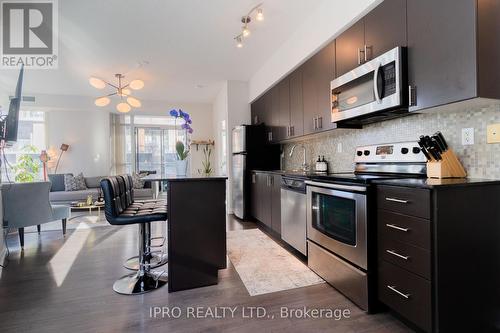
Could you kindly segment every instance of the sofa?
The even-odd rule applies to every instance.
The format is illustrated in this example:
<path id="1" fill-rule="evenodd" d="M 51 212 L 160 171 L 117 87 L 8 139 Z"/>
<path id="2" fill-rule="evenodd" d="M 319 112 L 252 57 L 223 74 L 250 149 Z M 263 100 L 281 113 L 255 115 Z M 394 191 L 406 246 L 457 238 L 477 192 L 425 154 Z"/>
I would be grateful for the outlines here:
<path id="1" fill-rule="evenodd" d="M 76 201 L 85 201 L 88 195 L 92 195 L 94 201 L 97 200 L 101 192 L 100 185 L 101 179 L 106 178 L 106 176 L 90 177 L 85 177 L 85 181 L 87 189 L 86 190 L 70 191 L 65 191 L 64 178 L 64 174 L 49 174 L 49 178 L 51 185 L 49 196 L 50 203 L 61 204 L 69 204 Z M 154 196 L 151 183 L 146 181 L 144 188 L 138 189 L 134 189 L 134 197 L 139 200 L 152 199 Z"/>

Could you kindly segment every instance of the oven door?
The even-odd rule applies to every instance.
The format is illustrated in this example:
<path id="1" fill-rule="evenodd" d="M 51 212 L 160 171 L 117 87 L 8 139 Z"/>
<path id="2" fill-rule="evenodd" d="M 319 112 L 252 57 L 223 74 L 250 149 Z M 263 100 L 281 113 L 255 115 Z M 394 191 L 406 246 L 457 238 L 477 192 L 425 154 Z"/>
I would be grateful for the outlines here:
<path id="1" fill-rule="evenodd" d="M 329 184 L 313 182 L 308 182 L 307 191 L 307 233 L 308 239 L 312 241 L 361 268 L 367 270 L 367 212 L 366 187 L 335 184 Z"/>
<path id="2" fill-rule="evenodd" d="M 348 119 L 355 118 L 379 111 L 400 107 L 406 102 L 403 98 L 402 94 L 403 78 L 402 71 L 404 67 L 403 56 L 401 47 L 397 47 L 343 75 L 337 78 L 331 82 L 331 101 L 332 105 L 331 116 L 331 121 L 336 122 Z"/>

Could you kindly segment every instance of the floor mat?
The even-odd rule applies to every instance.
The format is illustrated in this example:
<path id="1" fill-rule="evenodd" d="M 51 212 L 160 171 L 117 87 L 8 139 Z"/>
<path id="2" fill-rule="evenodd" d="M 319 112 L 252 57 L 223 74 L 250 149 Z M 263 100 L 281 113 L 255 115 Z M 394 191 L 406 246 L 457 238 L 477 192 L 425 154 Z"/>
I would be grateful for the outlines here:
<path id="1" fill-rule="evenodd" d="M 239 275 L 250 295 L 253 296 L 323 283 L 325 282 L 312 271 L 302 262 L 279 245 L 268 236 L 258 229 L 249 229 L 243 230 L 231 231 L 227 233 L 228 256 Z"/>

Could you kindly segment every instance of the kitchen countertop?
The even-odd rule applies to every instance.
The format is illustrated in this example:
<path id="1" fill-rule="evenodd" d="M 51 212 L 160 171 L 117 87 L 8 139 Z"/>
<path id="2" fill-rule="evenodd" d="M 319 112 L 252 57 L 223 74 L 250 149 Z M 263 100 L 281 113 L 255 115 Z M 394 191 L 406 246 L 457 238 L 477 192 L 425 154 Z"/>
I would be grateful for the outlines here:
<path id="1" fill-rule="evenodd" d="M 319 176 L 326 175 L 326 173 L 316 172 L 310 171 L 306 172 L 298 171 L 275 170 L 251 170 L 251 172 L 277 174 L 285 176 L 301 178 L 305 179 L 312 178 L 316 176 Z"/>
<path id="2" fill-rule="evenodd" d="M 152 174 L 145 177 L 141 178 L 142 180 L 149 181 L 208 181 L 221 180 L 225 180 L 228 178 L 225 176 L 187 176 L 165 175 L 156 174 Z"/>
<path id="3" fill-rule="evenodd" d="M 490 179 L 468 178 L 448 178 L 444 179 L 424 178 L 403 178 L 401 179 L 386 179 L 374 180 L 372 184 L 381 185 L 401 186 L 408 187 L 421 188 L 425 188 L 430 189 L 438 187 L 453 187 L 460 186 L 483 185 L 500 185 L 500 180 Z"/>
<path id="4" fill-rule="evenodd" d="M 371 184 L 379 185 L 402 186 L 406 187 L 423 188 L 430 189 L 438 187 L 472 186 L 475 185 L 500 185 L 500 179 L 461 178 L 448 178 L 444 179 L 424 178 L 402 178 L 396 179 L 375 179 L 371 180 Z M 274 170 L 264 171 L 266 170 L 252 170 L 252 172 L 279 174 L 284 176 L 301 178 L 304 179 L 319 179 L 324 177 L 326 173 L 309 172 Z"/>

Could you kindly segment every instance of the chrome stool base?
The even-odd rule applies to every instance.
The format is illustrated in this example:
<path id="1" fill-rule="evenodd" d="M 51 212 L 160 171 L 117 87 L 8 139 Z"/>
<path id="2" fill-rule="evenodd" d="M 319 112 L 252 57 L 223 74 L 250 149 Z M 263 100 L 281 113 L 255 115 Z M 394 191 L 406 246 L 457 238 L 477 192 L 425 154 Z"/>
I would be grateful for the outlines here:
<path id="1" fill-rule="evenodd" d="M 130 295 L 136 295 L 146 293 L 157 289 L 167 284 L 168 280 L 165 276 L 161 276 L 156 277 L 151 273 L 148 272 L 141 276 L 139 272 L 124 276 L 115 282 L 113 286 L 113 290 L 119 294 Z"/>
<path id="2" fill-rule="evenodd" d="M 166 254 L 157 253 L 153 253 L 152 252 L 151 257 L 149 264 L 152 269 L 159 267 L 168 263 L 168 255 Z M 135 270 L 135 271 L 139 270 L 139 258 L 140 257 L 137 256 L 127 259 L 123 266 L 128 269 L 131 270 Z"/>

